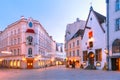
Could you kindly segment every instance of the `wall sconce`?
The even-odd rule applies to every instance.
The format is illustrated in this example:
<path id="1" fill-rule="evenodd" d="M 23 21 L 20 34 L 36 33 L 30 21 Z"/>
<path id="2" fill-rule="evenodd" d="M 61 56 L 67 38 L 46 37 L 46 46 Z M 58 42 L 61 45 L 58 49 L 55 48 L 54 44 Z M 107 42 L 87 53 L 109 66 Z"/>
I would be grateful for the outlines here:
<path id="1" fill-rule="evenodd" d="M 83 62 L 83 64 L 85 67 L 87 63 L 85 62 Z"/>
<path id="2" fill-rule="evenodd" d="M 101 66 L 101 63 L 100 62 L 96 62 L 96 66 L 99 67 Z"/>

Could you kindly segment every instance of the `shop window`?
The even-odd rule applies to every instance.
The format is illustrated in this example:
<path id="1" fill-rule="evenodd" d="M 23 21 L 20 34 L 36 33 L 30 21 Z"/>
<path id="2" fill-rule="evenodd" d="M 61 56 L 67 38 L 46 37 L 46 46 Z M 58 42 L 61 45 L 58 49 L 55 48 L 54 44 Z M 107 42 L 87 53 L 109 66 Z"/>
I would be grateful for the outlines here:
<path id="1" fill-rule="evenodd" d="M 83 51 L 83 61 L 87 61 L 87 51 Z"/>
<path id="2" fill-rule="evenodd" d="M 100 49 L 96 49 L 95 51 L 95 55 L 96 61 L 102 61 L 102 50 Z"/>

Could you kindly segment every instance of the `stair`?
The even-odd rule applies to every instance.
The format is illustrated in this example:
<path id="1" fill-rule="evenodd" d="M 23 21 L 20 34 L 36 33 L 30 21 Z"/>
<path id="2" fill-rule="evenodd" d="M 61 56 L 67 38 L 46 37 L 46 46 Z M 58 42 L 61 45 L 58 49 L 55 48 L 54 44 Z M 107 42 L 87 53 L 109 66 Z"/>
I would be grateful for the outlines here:
<path id="1" fill-rule="evenodd" d="M 93 65 L 89 65 L 84 69 L 89 70 L 96 70 L 96 67 Z"/>

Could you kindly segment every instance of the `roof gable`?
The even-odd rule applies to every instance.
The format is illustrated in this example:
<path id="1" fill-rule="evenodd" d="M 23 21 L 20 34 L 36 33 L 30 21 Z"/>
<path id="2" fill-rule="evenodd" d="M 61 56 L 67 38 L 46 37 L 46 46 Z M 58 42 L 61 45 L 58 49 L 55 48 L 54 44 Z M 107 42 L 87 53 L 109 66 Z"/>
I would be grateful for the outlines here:
<path id="1" fill-rule="evenodd" d="M 85 25 L 84 31 L 85 33 L 85 29 L 88 27 L 87 24 L 90 17 L 90 14 L 93 12 L 101 28 L 104 33 L 105 33 L 105 31 L 101 24 L 104 23 L 105 19 L 106 21 L 106 17 L 95 11 L 94 11 L 92 7 L 90 7 L 90 9 L 88 17 Z"/>

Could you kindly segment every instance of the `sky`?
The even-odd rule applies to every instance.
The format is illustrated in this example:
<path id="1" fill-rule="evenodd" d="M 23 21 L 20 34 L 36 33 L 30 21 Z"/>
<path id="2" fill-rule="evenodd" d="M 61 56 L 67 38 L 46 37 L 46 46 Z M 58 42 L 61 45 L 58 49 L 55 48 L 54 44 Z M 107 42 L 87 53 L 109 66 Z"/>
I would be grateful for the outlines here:
<path id="1" fill-rule="evenodd" d="M 106 5 L 105 0 L 1 0 L 0 3 L 0 30 L 4 30 L 9 24 L 13 23 L 21 18 L 21 16 L 24 16 L 26 18 L 32 17 L 33 19 L 38 20 L 41 24 L 46 30 L 50 36 L 52 36 L 55 41 L 60 43 L 64 43 L 64 40 L 65 32 L 67 24 L 74 23 L 76 20 L 76 18 L 80 18 L 78 19 L 87 21 L 86 20 L 88 16 L 90 7 L 92 5 L 93 7 L 94 10 L 104 15 L 106 15 Z M 91 5 L 91 1 L 92 3 Z"/>

